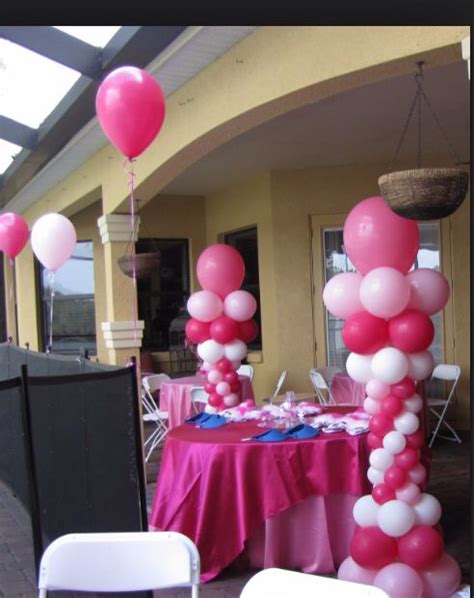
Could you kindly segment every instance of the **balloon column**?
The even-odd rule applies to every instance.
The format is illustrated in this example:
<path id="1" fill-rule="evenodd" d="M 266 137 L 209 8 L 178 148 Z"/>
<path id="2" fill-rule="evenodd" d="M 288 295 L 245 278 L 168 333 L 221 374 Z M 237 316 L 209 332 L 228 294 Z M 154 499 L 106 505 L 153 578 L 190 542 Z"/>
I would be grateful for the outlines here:
<path id="1" fill-rule="evenodd" d="M 247 353 L 247 343 L 253 340 L 258 332 L 258 327 L 253 317 L 257 306 L 255 298 L 248 292 L 240 289 L 245 273 L 244 262 L 239 252 L 229 245 L 221 244 L 214 244 L 207 247 L 200 255 L 197 262 L 197 277 L 203 289 L 192 294 L 187 303 L 187 310 L 191 316 L 186 325 L 185 331 L 188 341 L 197 344 L 197 353 L 202 360 L 207 379 L 204 389 L 209 395 L 208 404 L 217 410 L 237 405 L 240 401 L 240 382 L 236 371 Z"/>
<path id="2" fill-rule="evenodd" d="M 447 598 L 460 584 L 460 569 L 455 560 L 445 552 L 440 526 L 441 506 L 435 497 L 423 491 L 426 471 L 420 460 L 420 450 L 424 443 L 419 416 L 424 404 L 415 389 L 415 381 L 427 379 L 434 366 L 434 359 L 428 348 L 434 338 L 434 328 L 429 316 L 442 309 L 449 298 L 449 284 L 440 272 L 422 268 L 408 273 L 418 252 L 419 236 L 416 222 L 401 217 L 392 212 L 381 197 L 375 195 L 360 202 L 347 215 L 343 232 L 345 251 L 359 272 L 338 274 L 328 281 L 323 292 L 324 303 L 331 313 L 344 320 L 341 337 L 350 352 L 346 365 L 347 372 L 355 381 L 366 384 L 365 411 L 370 415 L 368 441 L 371 448 L 367 477 L 373 486 L 372 493 L 357 499 L 353 511 L 356 528 L 349 546 L 349 555 L 341 565 L 337 575 L 341 579 L 375 585 L 383 589 L 393 598 Z"/>

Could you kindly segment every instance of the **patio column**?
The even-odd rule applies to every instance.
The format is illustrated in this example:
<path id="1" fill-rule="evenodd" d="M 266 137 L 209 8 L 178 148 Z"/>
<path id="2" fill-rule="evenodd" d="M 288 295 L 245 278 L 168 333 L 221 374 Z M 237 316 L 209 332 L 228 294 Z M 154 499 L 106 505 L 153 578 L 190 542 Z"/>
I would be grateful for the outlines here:
<path id="1" fill-rule="evenodd" d="M 462 40 L 462 55 L 464 60 L 467 60 L 468 72 L 468 76 L 470 80 L 470 36 Z"/>
<path id="2" fill-rule="evenodd" d="M 142 341 L 144 321 L 134 321 L 137 313 L 137 298 L 133 280 L 122 272 L 117 261 L 120 256 L 130 252 L 130 243 L 136 241 L 139 223 L 139 217 L 136 218 L 136 230 L 132 240 L 130 217 L 128 214 L 105 214 L 98 219 L 98 226 L 104 248 L 104 260 L 107 320 L 101 323 L 106 347 L 108 349 L 109 363 L 124 366 L 130 356 L 135 355 L 139 366 L 139 354 Z"/>

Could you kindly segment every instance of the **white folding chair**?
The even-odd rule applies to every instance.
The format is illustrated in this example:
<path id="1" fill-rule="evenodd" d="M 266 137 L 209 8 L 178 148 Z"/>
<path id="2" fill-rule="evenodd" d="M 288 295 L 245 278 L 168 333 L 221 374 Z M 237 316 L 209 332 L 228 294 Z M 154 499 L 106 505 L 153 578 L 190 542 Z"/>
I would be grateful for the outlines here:
<path id="1" fill-rule="evenodd" d="M 167 424 L 168 414 L 165 410 L 160 410 L 152 393 L 159 391 L 162 383 L 171 379 L 167 374 L 154 374 L 149 376 L 145 376 L 142 380 L 142 390 L 141 397 L 143 409 L 143 419 L 144 423 L 151 422 L 155 423 L 156 427 L 144 443 L 145 450 L 149 446 L 144 462 L 148 462 L 149 458 L 153 451 L 164 439 L 169 429 Z"/>
<path id="2" fill-rule="evenodd" d="M 208 399 L 209 397 L 208 393 L 203 389 L 205 388 L 200 386 L 196 386 L 191 388 L 190 394 L 191 396 L 191 401 L 194 412 L 197 413 L 203 410 L 208 403 Z"/>
<path id="3" fill-rule="evenodd" d="M 461 439 L 451 425 L 446 421 L 445 416 L 452 399 L 457 384 L 460 377 L 461 371 L 460 367 L 456 365 L 443 364 L 439 364 L 433 370 L 430 381 L 439 380 L 446 382 L 452 382 L 448 395 L 446 399 L 438 398 L 427 398 L 427 405 L 429 410 L 437 419 L 437 425 L 432 433 L 432 437 L 429 443 L 430 449 L 436 437 L 437 436 L 449 440 L 461 443 Z M 452 433 L 448 436 L 444 436 L 438 433 L 442 424 Z"/>
<path id="4" fill-rule="evenodd" d="M 316 392 L 319 401 L 322 405 L 333 404 L 337 404 L 331 392 L 330 388 L 332 380 L 335 374 L 343 371 L 336 367 L 323 367 L 321 368 L 311 368 L 309 373 L 310 379 Z"/>
<path id="5" fill-rule="evenodd" d="M 284 382 L 287 375 L 287 370 L 286 370 L 281 373 L 279 377 L 273 394 L 271 398 L 274 399 L 278 394 Z"/>
<path id="6" fill-rule="evenodd" d="M 250 365 L 245 364 L 240 366 L 237 370 L 237 374 L 240 375 L 244 375 L 248 377 L 249 377 L 251 382 L 253 381 L 254 373 L 254 368 Z"/>
<path id="7" fill-rule="evenodd" d="M 388 594 L 381 589 L 374 586 L 346 581 L 315 575 L 275 568 L 267 568 L 254 575 L 246 584 L 240 594 L 240 598 L 292 598 L 296 597 L 301 598 L 331 597 L 332 598 L 389 598 Z"/>
<path id="8" fill-rule="evenodd" d="M 48 546 L 41 559 L 38 584 L 39 598 L 46 598 L 48 590 L 63 590 L 87 592 L 123 592 L 142 591 L 182 586 L 191 587 L 191 598 L 198 598 L 200 567 L 200 557 L 195 544 L 187 537 L 180 532 L 124 532 L 67 534 L 58 538 Z"/>

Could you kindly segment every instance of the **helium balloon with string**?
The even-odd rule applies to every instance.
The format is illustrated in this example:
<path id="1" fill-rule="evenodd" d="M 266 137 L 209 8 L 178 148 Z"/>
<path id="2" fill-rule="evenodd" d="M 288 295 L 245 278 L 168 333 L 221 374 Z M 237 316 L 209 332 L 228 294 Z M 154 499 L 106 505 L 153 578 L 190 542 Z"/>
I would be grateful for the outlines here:
<path id="1" fill-rule="evenodd" d="M 424 442 L 419 416 L 424 402 L 416 390 L 415 382 L 426 379 L 434 368 L 434 357 L 428 349 L 434 338 L 434 325 L 429 317 L 444 307 L 449 297 L 449 284 L 441 273 L 426 268 L 407 273 L 417 254 L 419 237 L 416 223 L 393 214 L 381 197 L 372 197 L 362 201 L 353 208 L 346 219 L 343 233 L 345 250 L 359 272 L 340 274 L 332 278 L 324 289 L 323 298 L 326 308 L 337 317 L 345 319 L 342 329 L 342 338 L 350 353 L 346 363 L 347 372 L 354 380 L 366 384 L 367 397 L 363 405 L 369 416 L 369 431 L 367 442 L 371 450 L 367 476 L 373 487 L 371 494 L 360 498 L 354 505 L 353 517 L 357 526 L 349 546 L 349 556 L 337 572 L 340 579 L 364 580 L 385 590 L 393 598 L 447 598 L 455 590 L 460 579 L 459 566 L 444 550 L 442 535 L 438 529 L 442 506 L 435 497 L 425 492 L 427 473 L 421 461 L 421 452 Z"/>
<path id="2" fill-rule="evenodd" d="M 31 245 L 34 253 L 40 262 L 48 271 L 51 298 L 50 305 L 50 320 L 49 325 L 50 329 L 49 346 L 52 347 L 53 327 L 54 274 L 71 256 L 75 248 L 77 237 L 75 228 L 71 221 L 66 217 L 58 213 L 49 213 L 42 216 L 34 223 L 31 233 Z"/>

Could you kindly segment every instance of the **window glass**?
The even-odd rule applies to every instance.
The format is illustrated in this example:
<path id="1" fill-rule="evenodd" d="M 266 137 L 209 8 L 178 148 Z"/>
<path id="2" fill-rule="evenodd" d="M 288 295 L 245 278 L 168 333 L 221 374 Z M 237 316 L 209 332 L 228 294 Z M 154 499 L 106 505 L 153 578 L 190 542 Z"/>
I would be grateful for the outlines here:
<path id="1" fill-rule="evenodd" d="M 339 227 L 323 229 L 323 248 L 325 284 L 335 275 L 344 272 L 357 271 L 344 251 L 343 240 L 343 229 Z M 420 238 L 419 252 L 411 269 L 418 268 L 432 268 L 440 271 L 440 254 L 439 225 L 435 222 L 418 223 Z M 344 320 L 337 318 L 325 310 L 326 316 L 326 350 L 328 366 L 334 366 L 345 370 L 345 365 L 349 352 L 343 342 L 341 333 Z M 442 326 L 441 311 L 431 316 L 435 329 L 435 336 L 432 344 L 429 348 L 433 355 L 436 363 L 443 363 Z"/>
<path id="2" fill-rule="evenodd" d="M 78 241 L 72 255 L 61 268 L 57 270 L 54 276 L 53 325 L 52 324 L 53 338 L 52 351 L 56 353 L 78 353 L 84 348 L 92 354 L 96 353 L 95 301 L 94 296 L 94 278 L 93 245 L 92 241 Z M 42 323 L 42 349 L 46 350 L 49 343 L 50 335 L 51 301 L 51 286 L 50 273 L 39 264 L 40 275 Z"/>
<path id="3" fill-rule="evenodd" d="M 187 239 L 139 239 L 136 244 L 136 253 L 142 253 L 159 251 L 161 255 L 160 266 L 149 278 L 137 279 L 138 318 L 144 321 L 145 326 L 143 335 L 142 348 L 151 351 L 167 351 L 169 347 L 169 331 L 172 320 L 185 313 L 187 300 L 189 296 L 189 270 L 188 243 Z M 186 322 L 183 318 L 183 327 Z"/>
<path id="4" fill-rule="evenodd" d="M 259 282 L 258 245 L 257 229 L 256 226 L 248 229 L 224 234 L 224 242 L 234 247 L 241 255 L 243 259 L 245 267 L 245 274 L 243 282 L 240 288 L 252 294 L 257 302 L 257 308 L 253 318 L 258 325 L 259 329 L 258 335 L 252 342 L 247 344 L 249 350 L 262 350 L 260 297 Z"/>

